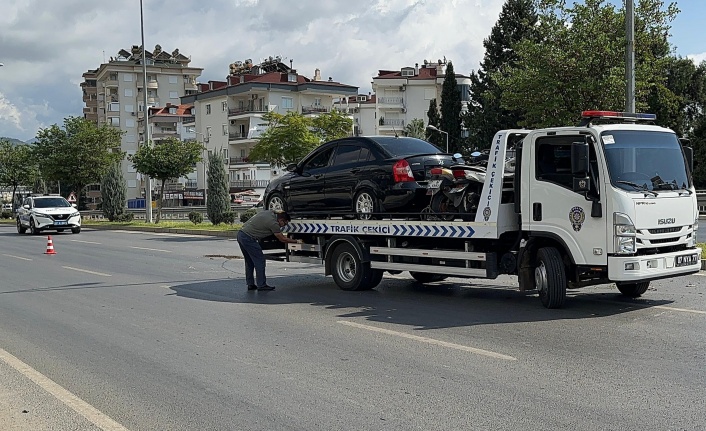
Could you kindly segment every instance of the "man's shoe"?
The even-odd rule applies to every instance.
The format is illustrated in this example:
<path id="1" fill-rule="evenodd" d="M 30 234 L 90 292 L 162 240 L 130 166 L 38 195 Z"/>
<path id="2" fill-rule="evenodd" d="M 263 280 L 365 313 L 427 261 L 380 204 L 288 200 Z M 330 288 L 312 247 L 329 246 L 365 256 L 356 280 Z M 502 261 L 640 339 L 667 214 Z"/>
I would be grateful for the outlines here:
<path id="1" fill-rule="evenodd" d="M 271 291 L 275 290 L 275 288 L 274 286 L 270 286 L 266 285 L 262 287 L 257 287 L 257 290 L 260 291 Z"/>
<path id="2" fill-rule="evenodd" d="M 248 285 L 247 288 L 248 291 L 257 290 L 257 286 L 255 285 Z"/>

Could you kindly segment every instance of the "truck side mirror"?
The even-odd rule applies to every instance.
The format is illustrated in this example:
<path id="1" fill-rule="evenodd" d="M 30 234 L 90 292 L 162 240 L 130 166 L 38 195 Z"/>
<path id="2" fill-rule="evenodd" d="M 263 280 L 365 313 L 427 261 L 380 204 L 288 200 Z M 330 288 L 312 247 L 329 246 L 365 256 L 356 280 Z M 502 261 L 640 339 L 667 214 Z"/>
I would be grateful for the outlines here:
<path id="1" fill-rule="evenodd" d="M 687 163 L 689 167 L 689 172 L 693 174 L 694 169 L 694 165 L 693 148 L 688 146 L 684 146 L 683 148 Z"/>
<path id="2" fill-rule="evenodd" d="M 590 167 L 589 160 L 589 149 L 588 136 L 581 142 L 573 142 L 571 148 L 571 160 L 572 174 L 587 177 Z"/>

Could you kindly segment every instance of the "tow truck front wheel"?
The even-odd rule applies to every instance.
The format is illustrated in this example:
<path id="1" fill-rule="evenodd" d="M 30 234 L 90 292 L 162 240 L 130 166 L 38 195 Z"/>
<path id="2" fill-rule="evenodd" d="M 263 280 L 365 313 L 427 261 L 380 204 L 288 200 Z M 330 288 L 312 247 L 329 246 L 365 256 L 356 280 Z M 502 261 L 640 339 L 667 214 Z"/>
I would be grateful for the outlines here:
<path id="1" fill-rule="evenodd" d="M 368 290 L 377 286 L 381 281 L 383 272 L 380 270 L 372 269 L 369 262 L 362 262 L 355 247 L 348 243 L 342 243 L 333 250 L 331 258 L 331 271 L 334 281 L 342 290 L 353 291 Z"/>
<path id="2" fill-rule="evenodd" d="M 537 257 L 537 263 L 535 269 L 535 282 L 542 304 L 547 308 L 553 309 L 562 307 L 566 297 L 567 277 L 560 253 L 555 247 L 545 247 L 538 250 Z"/>
<path id="3" fill-rule="evenodd" d="M 646 292 L 649 286 L 649 281 L 644 282 L 632 283 L 616 283 L 619 290 L 623 295 L 631 298 L 635 298 L 639 297 Z"/>

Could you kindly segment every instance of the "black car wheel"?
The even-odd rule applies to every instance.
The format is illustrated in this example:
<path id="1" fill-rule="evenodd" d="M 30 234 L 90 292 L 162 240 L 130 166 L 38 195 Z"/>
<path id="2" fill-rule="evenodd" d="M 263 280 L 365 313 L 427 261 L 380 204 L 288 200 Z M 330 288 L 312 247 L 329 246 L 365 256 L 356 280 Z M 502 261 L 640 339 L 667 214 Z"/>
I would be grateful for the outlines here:
<path id="1" fill-rule="evenodd" d="M 379 207 L 377 199 L 370 190 L 364 189 L 357 193 L 353 203 L 353 209 L 359 219 L 364 220 L 368 220 L 373 218 L 373 214 L 379 212 Z"/>
<path id="2" fill-rule="evenodd" d="M 72 228 L 71 231 L 74 234 L 79 234 L 81 231 L 81 227 L 74 227 L 76 228 Z"/>
<path id="3" fill-rule="evenodd" d="M 280 193 L 273 193 L 267 200 L 266 208 L 270 210 L 276 210 L 287 211 L 286 205 L 284 199 Z"/>
<path id="4" fill-rule="evenodd" d="M 17 223 L 17 231 L 19 234 L 23 234 L 25 233 L 27 229 L 24 227 L 22 225 L 20 221 L 19 216 L 16 221 Z"/>
<path id="5" fill-rule="evenodd" d="M 29 229 L 31 234 L 34 235 L 38 235 L 40 232 L 40 230 L 36 228 L 36 226 L 33 218 L 30 217 L 30 224 Z"/>

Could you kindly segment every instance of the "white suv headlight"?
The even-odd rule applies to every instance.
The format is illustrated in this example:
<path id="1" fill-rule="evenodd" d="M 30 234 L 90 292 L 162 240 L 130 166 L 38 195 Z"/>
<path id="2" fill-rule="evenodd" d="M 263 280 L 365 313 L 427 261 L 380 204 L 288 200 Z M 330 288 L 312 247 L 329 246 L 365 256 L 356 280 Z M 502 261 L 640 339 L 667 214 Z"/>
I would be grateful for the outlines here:
<path id="1" fill-rule="evenodd" d="M 636 229 L 630 217 L 625 214 L 619 213 L 614 213 L 615 253 L 618 254 L 634 254 L 636 251 Z"/>

